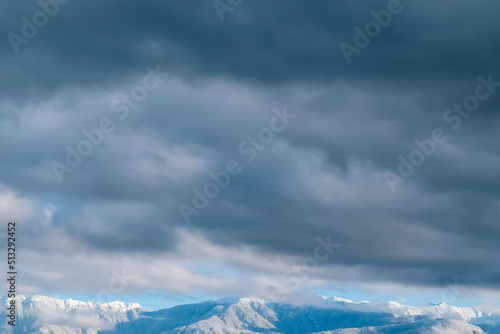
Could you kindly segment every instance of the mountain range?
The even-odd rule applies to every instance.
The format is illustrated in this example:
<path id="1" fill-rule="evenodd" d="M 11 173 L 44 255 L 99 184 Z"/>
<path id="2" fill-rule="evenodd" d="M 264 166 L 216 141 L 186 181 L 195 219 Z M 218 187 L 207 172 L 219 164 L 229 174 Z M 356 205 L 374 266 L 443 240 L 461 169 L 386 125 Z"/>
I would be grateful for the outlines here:
<path id="1" fill-rule="evenodd" d="M 241 334 L 265 333 L 270 334 L 342 334 L 395 333 L 462 334 L 500 333 L 500 308 L 482 306 L 468 307 L 455 307 L 445 303 L 423 306 L 409 306 L 394 302 L 377 303 L 371 302 L 356 302 L 339 298 L 328 298 L 319 296 L 314 305 L 299 305 L 266 301 L 256 298 L 225 297 L 194 304 L 181 305 L 166 309 L 152 311 L 142 307 L 136 303 L 113 302 L 109 303 L 84 302 L 67 299 L 59 299 L 42 296 L 18 296 L 16 327 L 11 326 L 4 320 L 0 327 L 1 333 L 86 334 L 146 333 L 155 334 Z M 6 298 L 1 298 L 4 306 L 0 311 L 2 319 L 6 319 Z"/>

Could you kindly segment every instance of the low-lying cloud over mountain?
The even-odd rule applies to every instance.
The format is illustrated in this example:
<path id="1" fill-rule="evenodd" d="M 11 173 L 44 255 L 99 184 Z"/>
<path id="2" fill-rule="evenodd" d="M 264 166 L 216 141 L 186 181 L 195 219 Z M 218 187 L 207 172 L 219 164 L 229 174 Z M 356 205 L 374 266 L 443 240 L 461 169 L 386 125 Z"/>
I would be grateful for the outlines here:
<path id="1" fill-rule="evenodd" d="M 17 327 L 13 330 L 7 326 L 2 327 L 5 333 L 43 333 L 47 334 L 64 333 L 72 334 L 81 333 L 123 334 L 130 333 L 161 333 L 165 334 L 182 333 L 186 334 L 205 333 L 221 334 L 262 333 L 312 334 L 343 333 L 416 333 L 436 334 L 445 333 L 465 334 L 498 333 L 500 329 L 500 309 L 484 309 L 480 307 L 459 308 L 444 304 L 422 307 L 405 306 L 395 302 L 384 303 L 356 302 L 338 298 L 318 298 L 315 306 L 283 304 L 268 302 L 255 298 L 224 298 L 211 300 L 203 303 L 182 305 L 157 311 L 150 311 L 132 303 L 113 302 L 108 304 L 79 302 L 72 300 L 62 300 L 38 296 L 20 298 L 21 312 Z"/>

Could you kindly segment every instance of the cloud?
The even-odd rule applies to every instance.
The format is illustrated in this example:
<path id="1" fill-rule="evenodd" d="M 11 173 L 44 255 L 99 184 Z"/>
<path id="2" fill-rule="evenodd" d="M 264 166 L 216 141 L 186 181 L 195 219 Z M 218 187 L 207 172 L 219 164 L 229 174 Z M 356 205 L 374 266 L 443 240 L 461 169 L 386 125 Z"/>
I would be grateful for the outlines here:
<path id="1" fill-rule="evenodd" d="M 1 55 L 4 83 L 0 92 L 1 214 L 19 221 L 26 281 L 23 289 L 39 292 L 96 292 L 112 279 L 111 269 L 140 268 L 133 271 L 140 279 L 123 289 L 135 293 L 153 290 L 177 293 L 200 291 L 216 294 L 259 293 L 269 285 L 280 285 L 282 273 L 311 255 L 318 237 L 330 236 L 343 246 L 304 282 L 309 288 L 355 285 L 442 288 L 443 280 L 457 277 L 469 291 L 496 291 L 498 287 L 499 179 L 498 133 L 500 92 L 495 92 L 454 132 L 443 119 L 443 113 L 475 91 L 478 75 L 500 81 L 496 3 L 457 1 L 452 7 L 427 1 L 401 2 L 406 9 L 348 65 L 338 45 L 354 38 L 354 28 L 371 20 L 370 10 L 383 10 L 388 2 L 272 3 L 257 0 L 243 3 L 222 22 L 209 2 L 194 7 L 180 1 L 127 4 L 112 0 L 98 6 L 74 1 L 60 7 L 58 14 L 15 55 L 6 38 Z M 243 169 L 204 211 L 192 217 L 192 224 L 186 226 L 177 205 L 192 201 L 193 189 L 210 181 L 209 172 L 222 170 L 232 158 L 241 162 Z M 415 140 L 427 139 L 434 128 L 444 128 L 448 139 L 393 194 L 382 173 L 397 170 L 400 156 L 408 156 L 415 148 Z M 96 128 L 104 117 L 111 119 L 116 128 L 59 183 L 51 165 L 55 161 L 66 164 L 67 146 L 74 149 L 84 137 L 82 131 Z M 238 152 L 237 145 L 267 127 L 275 109 L 285 107 L 298 117 L 248 164 Z M 172 74 L 123 120 L 112 109 L 113 102 L 142 82 L 146 67 L 158 65 Z M 32 17 L 39 5 L 11 3 L 0 17 L 0 29 L 20 33 L 23 16 Z"/>

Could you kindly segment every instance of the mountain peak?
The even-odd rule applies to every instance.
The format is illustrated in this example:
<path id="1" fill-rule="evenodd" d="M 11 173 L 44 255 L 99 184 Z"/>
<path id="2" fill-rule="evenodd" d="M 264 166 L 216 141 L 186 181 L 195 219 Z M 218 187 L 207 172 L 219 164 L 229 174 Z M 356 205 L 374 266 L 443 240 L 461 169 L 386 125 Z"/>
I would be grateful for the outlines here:
<path id="1" fill-rule="evenodd" d="M 318 296 L 325 303 L 321 306 L 284 304 L 266 301 L 256 297 L 224 297 L 197 304 L 182 305 L 154 312 L 143 308 L 137 303 L 126 303 L 117 301 L 109 303 L 86 302 L 35 295 L 18 297 L 18 322 L 26 328 L 15 333 L 43 333 L 54 334 L 63 332 L 70 334 L 93 333 L 103 330 L 110 334 L 129 334 L 153 330 L 159 333 L 209 334 L 240 333 L 252 334 L 257 333 L 317 334 L 366 333 L 396 333 L 411 330 L 417 333 L 448 333 L 479 334 L 484 333 L 479 326 L 486 328 L 500 328 L 500 311 L 494 314 L 490 308 L 484 317 L 480 307 L 466 308 L 455 307 L 442 303 L 435 305 L 418 307 L 405 305 L 395 302 L 382 303 L 358 302 L 336 297 L 330 298 Z M 7 332 L 8 328 L 3 325 L 0 332 Z"/>

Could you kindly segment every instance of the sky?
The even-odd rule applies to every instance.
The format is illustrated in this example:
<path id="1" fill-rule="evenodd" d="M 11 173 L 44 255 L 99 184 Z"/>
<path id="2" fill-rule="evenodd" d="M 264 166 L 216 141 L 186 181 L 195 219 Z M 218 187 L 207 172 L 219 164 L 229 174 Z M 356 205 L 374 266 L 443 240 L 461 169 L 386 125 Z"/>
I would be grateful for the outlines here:
<path id="1" fill-rule="evenodd" d="M 314 292 L 360 300 L 389 299 L 417 304 L 443 301 L 452 304 L 492 302 L 500 298 L 500 171 L 499 128 L 500 85 L 499 2 L 491 0 L 434 2 L 430 0 L 314 1 L 128 1 L 85 2 L 74 0 L 42 0 L 38 2 L 6 2 L 0 14 L 0 30 L 4 37 L 0 45 L 0 216 L 6 233 L 8 220 L 17 220 L 18 292 L 96 301 L 131 300 L 154 309 L 221 296 L 258 296 L 269 300 L 306 302 Z"/>

